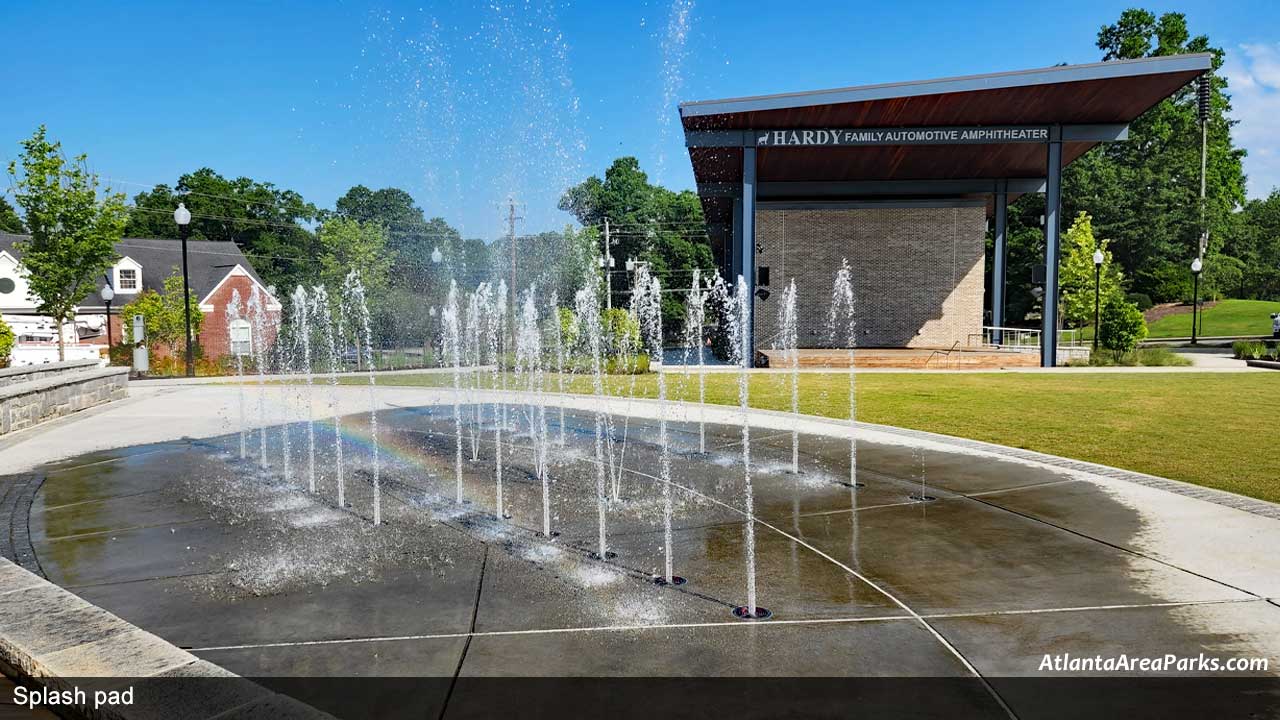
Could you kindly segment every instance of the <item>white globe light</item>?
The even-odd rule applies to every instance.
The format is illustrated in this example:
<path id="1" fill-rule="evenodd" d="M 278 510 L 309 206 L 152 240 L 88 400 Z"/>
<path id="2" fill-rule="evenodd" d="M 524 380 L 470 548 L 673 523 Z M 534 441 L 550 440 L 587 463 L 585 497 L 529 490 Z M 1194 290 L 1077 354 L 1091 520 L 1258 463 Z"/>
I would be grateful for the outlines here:
<path id="1" fill-rule="evenodd" d="M 434 264 L 438 264 L 442 261 L 443 255 L 438 246 L 433 249 L 431 256 L 431 260 Z"/>
<path id="2" fill-rule="evenodd" d="M 112 301 L 114 297 L 114 293 L 113 288 L 109 285 L 102 287 L 100 295 L 104 301 L 108 303 Z"/>
<path id="3" fill-rule="evenodd" d="M 1191 271 L 1197 274 L 1201 272 L 1203 267 L 1201 259 L 1197 257 L 1198 258 L 1194 259 L 1191 265 Z"/>
<path id="4" fill-rule="evenodd" d="M 191 217 L 190 211 L 186 209 L 184 203 L 180 203 L 178 207 L 174 212 L 174 219 L 176 224 L 183 226 L 189 224 Z"/>
<path id="5" fill-rule="evenodd" d="M 1092 258 L 1095 265 L 1099 265 L 1103 264 L 1105 258 L 1101 250 L 1099 249 L 1094 251 Z"/>

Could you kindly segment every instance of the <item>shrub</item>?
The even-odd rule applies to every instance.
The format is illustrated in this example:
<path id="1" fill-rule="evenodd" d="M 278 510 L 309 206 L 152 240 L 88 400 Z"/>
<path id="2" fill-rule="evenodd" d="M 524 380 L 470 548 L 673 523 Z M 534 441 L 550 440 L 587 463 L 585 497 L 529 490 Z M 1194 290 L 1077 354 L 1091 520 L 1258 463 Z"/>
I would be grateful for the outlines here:
<path id="1" fill-rule="evenodd" d="M 1134 351 L 1136 364 L 1146 366 L 1188 366 L 1192 364 L 1191 359 L 1176 353 L 1168 347 L 1146 347 Z"/>
<path id="2" fill-rule="evenodd" d="M 651 360 L 647 353 L 623 355 L 609 355 L 602 358 L 602 373 L 612 375 L 645 374 L 649 372 Z M 589 356 L 575 354 L 566 356 L 565 365 L 565 372 L 575 374 L 589 374 L 593 371 L 592 362 Z M 516 356 L 513 352 L 501 357 L 500 366 L 504 371 L 513 372 L 516 368 Z M 548 367 L 547 372 L 554 372 L 554 368 Z"/>
<path id="3" fill-rule="evenodd" d="M 641 348 L 640 328 L 638 320 L 631 315 L 626 309 L 618 308 L 612 308 L 605 311 L 602 317 L 602 328 L 606 346 L 613 352 L 621 352 L 624 348 L 635 349 Z"/>
<path id="4" fill-rule="evenodd" d="M 1257 341 L 1234 341 L 1232 346 L 1234 357 L 1238 359 L 1261 359 L 1266 355 L 1268 349 L 1264 342 Z"/>
<path id="5" fill-rule="evenodd" d="M 1100 344 L 1111 352 L 1118 358 L 1134 350 L 1139 342 L 1147 337 L 1147 327 L 1141 311 L 1134 304 L 1114 296 L 1108 299 L 1103 309 L 1099 337 Z"/>
<path id="6" fill-rule="evenodd" d="M 131 366 L 132 362 L 133 349 L 133 345 L 124 343 L 116 343 L 109 348 L 108 355 L 110 364 L 121 366 Z"/>
<path id="7" fill-rule="evenodd" d="M 185 356 L 181 354 L 150 358 L 147 376 L 152 377 L 181 377 L 185 375 Z M 208 358 L 201 356 L 195 358 L 195 374 L 199 377 L 235 375 L 235 360 L 233 355 L 227 355 L 217 359 Z M 119 345 L 115 347 L 128 349 L 130 357 L 128 362 L 131 362 L 132 346 L 126 345 Z M 249 375 L 249 369 L 246 365 L 245 373 Z"/>
<path id="8" fill-rule="evenodd" d="M 1134 292 L 1126 295 L 1126 299 L 1137 306 L 1140 311 L 1146 311 L 1154 306 L 1152 299 L 1144 293 Z"/>
<path id="9" fill-rule="evenodd" d="M 0 318 L 0 368 L 7 367 L 9 364 L 13 347 L 15 342 L 15 337 L 11 328 Z"/>
<path id="10" fill-rule="evenodd" d="M 576 315 L 572 309 L 566 308 L 557 308 L 557 315 L 560 326 L 562 340 L 564 347 L 569 348 L 575 347 L 578 339 L 578 321 Z"/>
<path id="11" fill-rule="evenodd" d="M 1150 347 L 1137 349 L 1121 353 L 1101 353 L 1091 356 L 1087 363 L 1082 362 L 1070 364 L 1108 367 L 1113 366 L 1188 366 L 1192 364 L 1190 359 L 1176 353 L 1165 347 Z"/>
<path id="12" fill-rule="evenodd" d="M 630 374 L 644 374 L 649 372 L 650 366 L 650 356 L 646 353 L 641 353 L 627 357 L 614 356 L 608 359 L 604 369 L 607 374 L 625 375 Z"/>

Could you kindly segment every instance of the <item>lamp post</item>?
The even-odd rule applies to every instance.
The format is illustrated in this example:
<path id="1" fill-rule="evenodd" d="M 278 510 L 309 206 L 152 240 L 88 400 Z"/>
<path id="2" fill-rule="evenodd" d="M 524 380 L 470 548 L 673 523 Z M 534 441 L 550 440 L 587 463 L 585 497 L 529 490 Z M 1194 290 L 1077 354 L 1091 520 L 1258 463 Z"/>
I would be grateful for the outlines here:
<path id="1" fill-rule="evenodd" d="M 182 266 L 184 297 L 185 342 L 186 348 L 186 376 L 191 378 L 195 376 L 192 332 L 191 325 L 187 241 L 191 216 L 184 204 L 180 203 L 173 216 L 175 221 L 179 228 L 182 251 Z"/>
<path id="2" fill-rule="evenodd" d="M 111 323 L 111 304 L 114 297 L 114 290 L 108 282 L 100 291 L 100 295 L 104 302 L 106 313 L 106 325 L 108 352 L 108 358 L 110 358 L 110 352 L 113 342 Z"/>
<path id="3" fill-rule="evenodd" d="M 1191 262 L 1191 271 L 1193 275 L 1193 305 L 1192 324 L 1191 345 L 1197 345 L 1197 325 L 1198 303 L 1198 289 L 1199 277 L 1203 267 L 1201 259 L 1198 257 Z"/>
<path id="4" fill-rule="evenodd" d="M 436 339 L 436 333 L 440 331 L 440 324 L 438 320 L 438 312 L 436 306 L 432 305 L 429 309 L 429 327 L 425 339 L 424 337 L 422 364 L 424 368 L 428 366 L 428 357 L 433 349 Z M 438 266 L 443 260 L 443 254 L 438 245 L 433 248 L 430 259 L 433 266 Z"/>
<path id="5" fill-rule="evenodd" d="M 1095 268 L 1095 312 L 1092 350 L 1095 354 L 1098 349 L 1100 330 L 1100 274 L 1101 268 L 1105 259 L 1104 255 L 1100 249 L 1095 249 L 1092 257 Z"/>

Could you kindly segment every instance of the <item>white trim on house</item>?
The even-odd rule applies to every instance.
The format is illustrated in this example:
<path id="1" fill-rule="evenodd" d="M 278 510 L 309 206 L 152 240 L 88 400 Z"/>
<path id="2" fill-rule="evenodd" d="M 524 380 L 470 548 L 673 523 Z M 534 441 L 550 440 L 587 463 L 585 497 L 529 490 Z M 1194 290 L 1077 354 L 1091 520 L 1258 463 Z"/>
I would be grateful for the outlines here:
<path id="1" fill-rule="evenodd" d="M 215 312 L 216 308 L 211 302 L 211 298 L 221 289 L 225 283 L 233 277 L 246 277 L 261 290 L 268 300 L 265 310 L 278 312 L 282 310 L 282 304 L 270 293 L 269 289 L 251 275 L 240 263 L 233 267 L 199 303 L 200 312 L 207 313 Z M 242 298 L 246 303 L 249 298 Z"/>
<path id="2" fill-rule="evenodd" d="M 17 257 L 5 250 L 0 250 L 0 275 L 13 280 L 14 286 L 12 291 L 0 295 L 0 309 L 10 312 L 23 313 L 31 313 L 35 312 L 39 302 L 32 296 L 27 278 L 27 272 L 21 265 Z"/>

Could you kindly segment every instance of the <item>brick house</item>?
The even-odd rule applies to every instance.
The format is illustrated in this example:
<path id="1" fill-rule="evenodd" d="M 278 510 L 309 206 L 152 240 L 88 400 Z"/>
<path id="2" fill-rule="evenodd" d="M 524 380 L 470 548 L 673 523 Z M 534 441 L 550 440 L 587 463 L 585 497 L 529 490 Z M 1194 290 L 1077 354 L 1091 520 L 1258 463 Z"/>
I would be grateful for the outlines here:
<path id="1" fill-rule="evenodd" d="M 121 309 L 147 290 L 162 292 L 166 277 L 182 271 L 182 244 L 176 240 L 127 238 L 115 244 L 119 259 L 100 281 L 99 288 L 84 299 L 78 308 L 72 337 L 70 324 L 64 329 L 68 342 L 105 346 L 108 336 L 106 328 L 107 308 L 99 289 L 109 283 L 115 292 L 111 307 L 111 337 L 117 344 L 123 339 Z M 231 341 L 226 314 L 233 292 L 238 290 L 243 303 L 247 303 L 255 287 L 264 294 L 267 312 L 281 313 L 281 305 L 237 246 L 233 242 L 188 241 L 188 266 L 191 295 L 197 299 L 204 318 L 197 342 L 205 358 L 216 359 L 229 353 Z M 20 255 L 13 245 L 27 236 L 0 233 L 0 311 L 22 341 L 25 328 L 51 327 L 51 320 L 39 315 L 18 262 Z M 237 332 L 237 345 L 248 352 L 251 340 L 247 321 L 243 321 Z M 152 350 L 164 355 L 167 349 L 156 347 Z"/>

